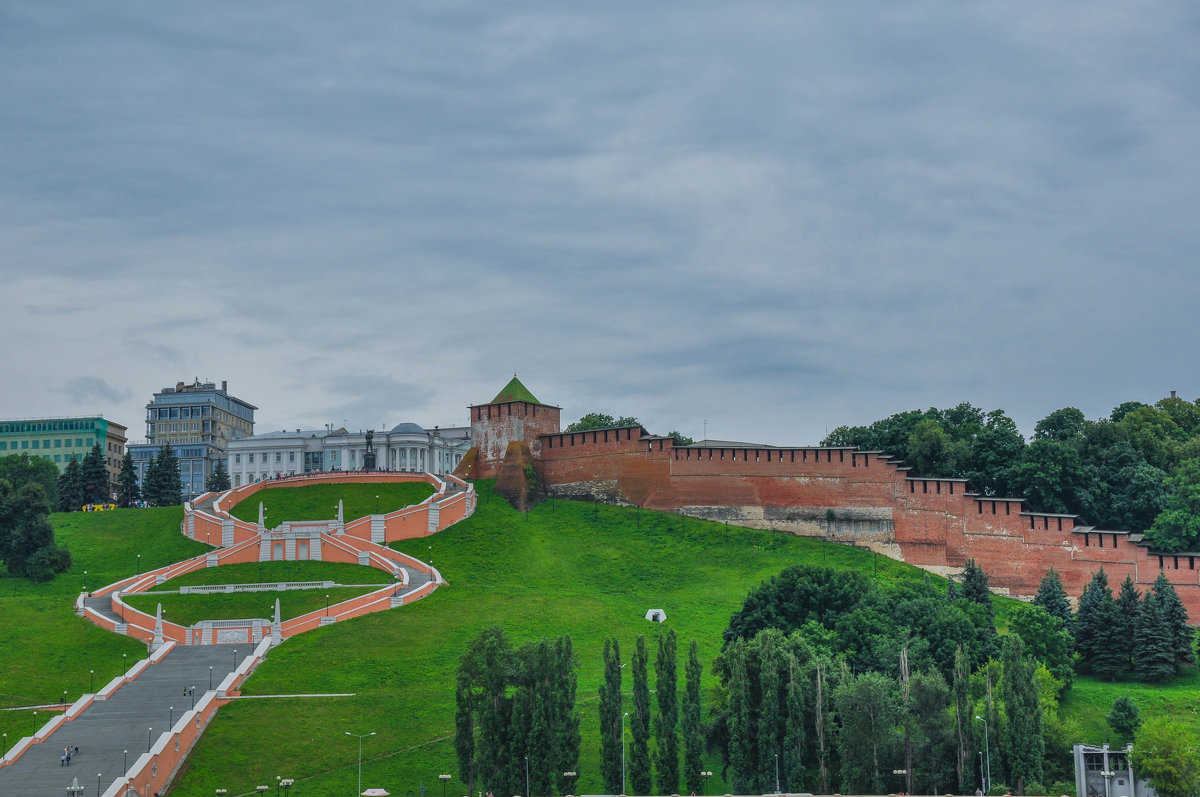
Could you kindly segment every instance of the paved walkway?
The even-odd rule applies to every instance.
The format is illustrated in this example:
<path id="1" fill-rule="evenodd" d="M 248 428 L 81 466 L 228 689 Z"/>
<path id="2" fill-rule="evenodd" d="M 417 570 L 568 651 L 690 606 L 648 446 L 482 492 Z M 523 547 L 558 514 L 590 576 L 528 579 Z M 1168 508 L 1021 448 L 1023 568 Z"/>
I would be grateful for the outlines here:
<path id="1" fill-rule="evenodd" d="M 128 765 L 132 767 L 138 756 L 147 751 L 151 727 L 154 741 L 192 705 L 192 698 L 183 694 L 184 688 L 194 686 L 197 701 L 208 688 L 210 667 L 214 689 L 235 667 L 234 647 L 222 646 L 177 646 L 158 662 L 147 667 L 139 677 L 121 687 L 107 701 L 96 701 L 73 721 L 64 723 L 42 743 L 33 745 L 13 764 L 0 768 L 0 794 L 24 797 L 64 797 L 66 788 L 76 776 L 86 795 L 96 795 L 97 773 L 101 773 L 102 794 L 121 773 L 125 758 L 122 751 L 128 750 Z M 80 747 L 80 755 L 73 758 L 69 768 L 60 766 L 60 756 L 67 745 Z M 237 663 L 253 652 L 253 645 L 237 648 Z"/>

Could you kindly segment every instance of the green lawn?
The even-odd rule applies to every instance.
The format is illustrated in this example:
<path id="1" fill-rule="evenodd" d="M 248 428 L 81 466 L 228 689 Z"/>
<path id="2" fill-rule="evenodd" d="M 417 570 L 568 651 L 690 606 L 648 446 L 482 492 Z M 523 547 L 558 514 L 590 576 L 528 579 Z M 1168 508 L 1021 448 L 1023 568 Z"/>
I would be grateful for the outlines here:
<path id="1" fill-rule="evenodd" d="M 183 595 L 177 594 L 143 595 L 127 595 L 122 598 L 134 608 L 154 616 L 158 603 L 162 605 L 165 619 L 186 626 L 205 620 L 261 618 L 273 619 L 275 600 L 280 601 L 281 620 L 288 620 L 379 589 L 381 584 L 367 587 L 338 587 L 323 589 Z"/>
<path id="2" fill-rule="evenodd" d="M 92 688 L 99 689 L 122 671 L 122 653 L 130 665 L 147 655 L 144 643 L 108 632 L 74 615 L 73 602 L 86 583 L 92 590 L 143 570 L 165 565 L 212 549 L 205 545 L 188 539 L 178 532 L 183 510 L 176 508 L 116 510 L 112 512 L 56 514 L 51 517 L 58 541 L 72 550 L 73 568 L 46 584 L 36 584 L 0 573 L 0 703 L 0 708 L 62 701 L 64 689 L 71 701 Z M 13 742 L 33 731 L 33 712 L 0 711 L 0 730 Z"/>
<path id="3" fill-rule="evenodd" d="M 336 518 L 338 499 L 343 501 L 343 517 L 346 522 L 371 514 L 391 512 L 423 501 L 434 493 L 432 485 L 422 482 L 404 482 L 400 483 L 324 484 L 291 487 L 283 486 L 266 488 L 251 495 L 245 500 L 229 509 L 231 515 L 241 520 L 257 523 L 260 503 L 264 504 L 267 526 L 272 528 L 289 521 L 331 520 Z"/>
<path id="4" fill-rule="evenodd" d="M 219 787 L 242 793 L 279 775 L 297 778 L 296 794 L 353 793 L 358 744 L 344 733 L 378 732 L 364 742 L 363 786 L 383 786 L 394 794 L 418 794 L 422 781 L 432 797 L 440 797 L 437 774 L 454 774 L 448 794 L 463 795 L 449 738 L 453 732 L 453 673 L 467 640 L 492 623 L 502 624 L 517 643 L 541 636 L 571 635 L 580 661 L 579 703 L 584 738 L 577 793 L 598 793 L 597 693 L 604 637 L 617 634 L 628 658 L 637 634 L 656 635 L 663 628 L 643 620 L 647 608 L 663 608 L 680 638 L 681 657 L 691 639 L 699 640 L 706 673 L 720 645 L 720 633 L 751 587 L 790 564 L 805 563 L 858 568 L 884 582 L 923 578 L 922 571 L 863 550 L 770 532 L 743 529 L 651 512 L 634 510 L 563 501 L 543 504 L 525 515 L 515 512 L 483 482 L 477 515 L 435 536 L 396 544 L 397 549 L 432 560 L 450 583 L 419 603 L 306 633 L 273 650 L 244 688 L 245 694 L 354 693 L 354 698 L 238 701 L 220 710 L 171 794 L 209 796 Z M 709 786 L 709 794 L 727 790 L 717 776 Z M 290 728 L 284 743 L 274 733 L 281 723 Z"/>
<path id="5" fill-rule="evenodd" d="M 231 564 L 212 568 L 202 568 L 168 580 L 154 589 L 170 590 L 185 586 L 224 584 L 266 583 L 289 581 L 330 581 L 345 585 L 382 584 L 391 581 L 391 575 L 375 568 L 345 563 L 306 561 L 274 561 Z"/>
<path id="6" fill-rule="evenodd" d="M 1069 738 L 1090 744 L 1117 743 L 1115 735 L 1107 725 L 1105 718 L 1112 708 L 1113 702 L 1122 695 L 1129 695 L 1138 707 L 1143 720 L 1163 714 L 1169 714 L 1194 737 L 1200 737 L 1200 670 L 1190 667 L 1185 674 L 1167 684 L 1159 685 L 1137 682 L 1112 682 L 1092 677 L 1077 677 L 1073 686 L 1063 697 L 1060 704 L 1060 714 Z"/>

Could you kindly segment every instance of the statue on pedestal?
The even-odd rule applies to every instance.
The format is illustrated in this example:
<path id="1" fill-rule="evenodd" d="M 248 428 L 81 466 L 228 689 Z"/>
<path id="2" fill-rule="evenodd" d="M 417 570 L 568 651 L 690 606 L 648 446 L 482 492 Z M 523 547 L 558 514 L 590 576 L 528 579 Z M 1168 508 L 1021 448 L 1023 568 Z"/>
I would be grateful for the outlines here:
<path id="1" fill-rule="evenodd" d="M 366 450 L 364 454 L 363 467 L 364 471 L 374 471 L 376 468 L 376 455 L 373 446 L 373 430 L 367 430 L 365 437 Z"/>

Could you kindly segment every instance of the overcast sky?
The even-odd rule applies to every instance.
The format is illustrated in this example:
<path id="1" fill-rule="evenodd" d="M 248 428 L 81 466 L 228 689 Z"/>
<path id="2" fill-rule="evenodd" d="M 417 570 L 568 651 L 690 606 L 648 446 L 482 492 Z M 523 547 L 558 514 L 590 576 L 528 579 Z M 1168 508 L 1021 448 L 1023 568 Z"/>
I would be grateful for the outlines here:
<path id="1" fill-rule="evenodd" d="M 0 418 L 102 413 L 144 438 L 144 406 L 154 391 L 180 380 L 229 380 L 230 392 L 258 406 L 258 431 L 289 427 L 466 424 L 466 405 L 487 402 L 515 372 L 541 401 L 562 406 L 564 423 L 592 410 L 635 416 L 654 431 L 773 443 L 814 444 L 833 426 L 868 422 L 901 410 L 966 402 L 1007 411 L 1027 435 L 1050 410 L 1072 405 L 1097 418 L 1122 401 L 1199 396 L 1200 8 L 1195 2 L 985 3 L 622 3 L 103 3 L 6 0 L 0 17 Z"/>

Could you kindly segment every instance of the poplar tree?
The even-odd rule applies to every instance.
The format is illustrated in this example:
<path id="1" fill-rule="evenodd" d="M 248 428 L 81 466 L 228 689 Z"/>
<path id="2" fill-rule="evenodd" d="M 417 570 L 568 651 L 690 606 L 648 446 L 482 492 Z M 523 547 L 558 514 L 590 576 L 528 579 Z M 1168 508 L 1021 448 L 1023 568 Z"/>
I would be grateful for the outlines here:
<path id="1" fill-rule="evenodd" d="M 804 672 L 796 655 L 790 653 L 787 657 L 787 678 L 785 704 L 785 732 L 783 762 L 786 781 L 786 790 L 790 793 L 800 792 L 805 773 L 804 756 L 806 738 L 805 727 L 806 720 L 804 694 Z"/>
<path id="2" fill-rule="evenodd" d="M 1003 674 L 1001 684 L 1006 720 L 1001 729 L 1001 742 L 1010 775 L 1018 794 L 1024 794 L 1026 785 L 1041 782 L 1043 774 L 1044 742 L 1039 690 L 1036 678 L 1036 666 L 1024 653 L 1024 646 L 1019 636 L 1007 634 L 1003 648 Z"/>
<path id="3" fill-rule="evenodd" d="M 127 508 L 133 506 L 135 502 L 139 500 L 141 495 L 131 453 L 126 451 L 122 459 L 122 463 L 118 478 L 117 493 L 118 506 Z"/>
<path id="4" fill-rule="evenodd" d="M 79 511 L 85 502 L 81 469 L 79 460 L 72 454 L 63 472 L 58 478 L 57 488 L 58 502 L 58 512 L 70 512 Z"/>
<path id="5" fill-rule="evenodd" d="M 968 777 L 968 765 L 974 765 L 974 752 L 969 730 L 972 724 L 973 715 L 970 703 L 970 665 L 968 655 L 960 643 L 956 647 L 954 661 L 953 684 L 955 728 L 957 752 L 956 765 L 959 793 L 967 794 L 972 792 L 974 779 Z"/>
<path id="6" fill-rule="evenodd" d="M 685 690 L 682 704 L 681 721 L 684 749 L 684 781 L 689 794 L 699 793 L 703 788 L 703 781 L 700 774 L 703 768 L 703 758 L 704 738 L 702 724 L 701 685 L 702 668 L 699 660 L 698 643 L 695 639 L 690 642 L 685 674 Z"/>
<path id="7" fill-rule="evenodd" d="M 728 646 L 724 655 L 728 661 L 728 734 L 728 761 L 732 776 L 730 784 L 734 793 L 747 794 L 752 788 L 754 764 L 754 757 L 751 722 L 751 693 L 747 669 L 745 641 L 739 638 Z"/>
<path id="8" fill-rule="evenodd" d="M 1059 617 L 1063 622 L 1066 629 L 1074 635 L 1075 618 L 1060 576 L 1055 569 L 1051 568 L 1041 581 L 1033 602 L 1034 605 L 1040 606 L 1053 616 Z"/>
<path id="9" fill-rule="evenodd" d="M 636 640 L 635 650 L 631 660 L 633 684 L 633 710 L 630 715 L 632 743 L 630 747 L 628 764 L 629 784 L 634 794 L 649 795 L 652 788 L 651 765 L 649 753 L 650 719 L 651 708 L 648 681 L 648 657 L 644 636 L 639 635 Z"/>
<path id="10" fill-rule="evenodd" d="M 754 785 L 760 793 L 774 792 L 776 788 L 774 775 L 778 766 L 778 756 L 782 749 L 781 694 L 782 634 L 773 628 L 760 633 L 755 639 L 760 643 L 758 653 L 759 687 L 758 720 L 756 732 L 758 758 Z"/>
<path id="11" fill-rule="evenodd" d="M 656 746 L 655 777 L 660 794 L 675 794 L 679 787 L 679 753 L 678 736 L 679 710 L 677 698 L 677 680 L 676 663 L 677 639 L 674 630 L 668 630 L 667 634 L 659 636 L 655 667 L 656 671 L 656 694 L 658 711 L 654 722 Z"/>
<path id="12" fill-rule="evenodd" d="M 894 680 L 878 672 L 865 672 L 842 683 L 835 692 L 837 708 L 842 725 L 838 740 L 843 772 L 843 789 L 853 794 L 887 794 L 890 784 L 894 785 L 893 764 L 900 752 L 897 728 L 900 710 L 896 697 L 897 685 Z"/>
<path id="13" fill-rule="evenodd" d="M 573 644 L 570 636 L 563 636 L 556 641 L 555 650 L 556 663 L 554 687 L 551 694 L 555 716 L 554 725 L 557 730 L 554 750 L 556 759 L 553 768 L 553 778 L 560 792 L 565 793 L 572 784 L 564 782 L 563 772 L 577 771 L 581 750 L 580 718 L 576 706 L 577 684 L 577 662 L 573 649 Z"/>
<path id="14" fill-rule="evenodd" d="M 619 794 L 623 792 L 622 774 L 623 724 L 621 686 L 622 681 L 619 643 L 615 637 L 605 640 L 603 656 L 604 660 L 604 680 L 599 689 L 599 714 L 601 745 L 601 758 L 600 765 L 605 791 L 609 794 Z"/>

